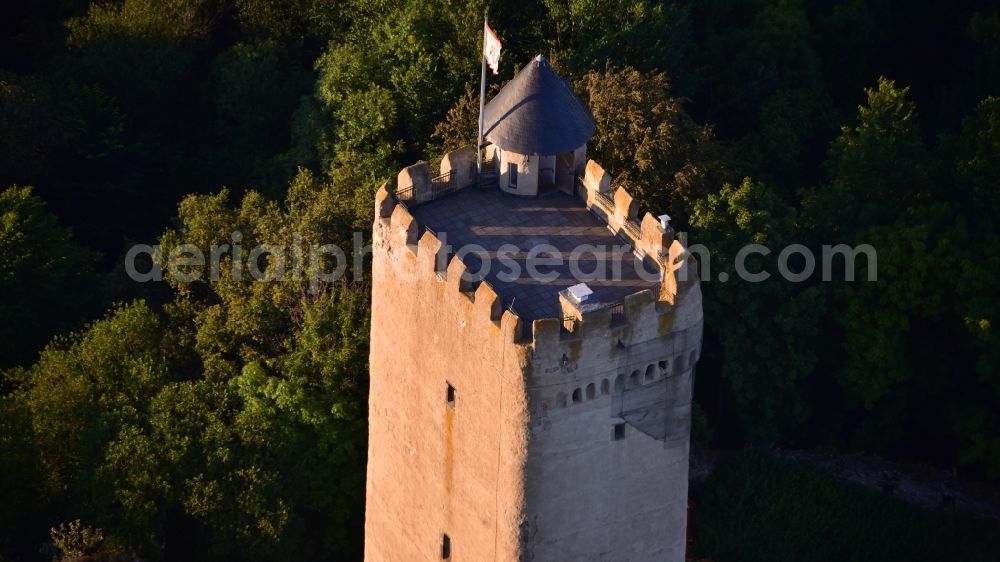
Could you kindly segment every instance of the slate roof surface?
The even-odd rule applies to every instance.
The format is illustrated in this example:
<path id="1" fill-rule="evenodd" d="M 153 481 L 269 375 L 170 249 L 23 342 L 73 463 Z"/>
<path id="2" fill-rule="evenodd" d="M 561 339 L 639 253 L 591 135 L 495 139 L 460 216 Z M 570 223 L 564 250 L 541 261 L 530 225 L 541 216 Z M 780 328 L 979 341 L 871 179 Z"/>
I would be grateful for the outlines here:
<path id="1" fill-rule="evenodd" d="M 486 105 L 484 113 L 484 136 L 502 149 L 522 154 L 555 155 L 567 153 L 585 144 L 593 135 L 596 129 L 595 123 L 589 110 L 543 56 L 539 55 L 524 68 Z"/>
<path id="2" fill-rule="evenodd" d="M 588 274 L 603 271 L 604 280 L 586 280 L 594 293 L 589 299 L 607 303 L 617 302 L 638 291 L 655 288 L 658 284 L 655 265 L 647 264 L 646 280 L 640 277 L 642 265 L 631 251 L 620 251 L 621 274 L 615 278 L 613 248 L 624 246 L 624 242 L 616 236 L 575 197 L 559 192 L 533 198 L 511 196 L 492 189 L 470 187 L 439 199 L 410 208 L 411 213 L 421 226 L 429 228 L 456 251 L 464 245 L 477 244 L 490 253 L 490 269 L 484 276 L 502 298 L 505 307 L 510 307 L 525 320 L 562 317 L 558 293 L 579 282 L 569 264 L 569 254 L 581 244 L 590 244 L 607 251 L 607 257 L 601 265 L 593 253 L 583 253 L 576 261 L 578 270 Z M 526 267 L 527 253 L 539 244 L 551 244 L 566 257 L 562 266 L 537 265 L 538 272 L 554 272 L 557 278 L 547 282 L 530 278 Z M 502 280 L 499 275 L 511 270 L 496 259 L 497 252 L 503 244 L 513 244 L 521 251 L 511 256 L 520 268 L 520 276 L 511 280 Z M 469 253 L 461 257 L 471 273 L 479 271 L 483 261 L 481 256 Z"/>

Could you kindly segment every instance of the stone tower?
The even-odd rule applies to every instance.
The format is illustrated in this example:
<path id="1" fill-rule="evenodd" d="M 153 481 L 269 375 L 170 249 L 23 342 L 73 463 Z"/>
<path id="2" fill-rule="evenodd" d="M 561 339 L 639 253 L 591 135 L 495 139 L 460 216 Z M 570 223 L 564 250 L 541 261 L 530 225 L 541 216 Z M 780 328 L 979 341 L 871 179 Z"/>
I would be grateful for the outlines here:
<path id="1" fill-rule="evenodd" d="M 439 175 L 433 177 L 426 162 L 401 170 L 395 185 L 384 184 L 376 196 L 373 237 L 370 422 L 364 559 L 370 562 L 453 561 L 684 561 L 692 373 L 702 345 L 701 297 L 693 260 L 673 234 L 666 217 L 639 216 L 637 205 L 594 161 L 585 161 L 585 145 L 595 129 L 589 112 L 541 56 L 530 63 L 490 103 L 486 111 L 489 170 L 477 175 L 475 148 L 466 147 L 444 155 Z"/>

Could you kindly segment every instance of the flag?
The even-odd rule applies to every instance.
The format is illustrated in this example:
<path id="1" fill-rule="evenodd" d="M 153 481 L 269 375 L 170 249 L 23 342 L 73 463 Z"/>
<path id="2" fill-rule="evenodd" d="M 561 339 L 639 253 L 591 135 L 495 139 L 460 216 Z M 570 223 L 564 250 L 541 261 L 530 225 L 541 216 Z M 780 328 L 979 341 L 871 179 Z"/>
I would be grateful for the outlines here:
<path id="1" fill-rule="evenodd" d="M 488 23 L 484 22 L 484 30 L 483 53 L 484 58 L 494 74 L 498 74 L 498 66 L 502 45 L 499 39 L 493 30 L 489 27 Z"/>

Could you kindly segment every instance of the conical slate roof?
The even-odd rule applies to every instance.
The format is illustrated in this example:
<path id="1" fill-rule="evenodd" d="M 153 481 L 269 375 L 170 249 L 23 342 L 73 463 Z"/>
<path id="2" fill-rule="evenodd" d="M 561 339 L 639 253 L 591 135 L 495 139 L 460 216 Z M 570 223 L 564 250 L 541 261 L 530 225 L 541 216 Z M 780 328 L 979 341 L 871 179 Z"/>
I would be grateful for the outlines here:
<path id="1" fill-rule="evenodd" d="M 595 123 L 590 112 L 562 78 L 553 70 L 545 57 L 539 55 L 517 74 L 485 107 L 484 117 L 485 137 L 502 149 L 522 154 L 555 155 L 569 152 L 585 144 L 595 132 Z"/>

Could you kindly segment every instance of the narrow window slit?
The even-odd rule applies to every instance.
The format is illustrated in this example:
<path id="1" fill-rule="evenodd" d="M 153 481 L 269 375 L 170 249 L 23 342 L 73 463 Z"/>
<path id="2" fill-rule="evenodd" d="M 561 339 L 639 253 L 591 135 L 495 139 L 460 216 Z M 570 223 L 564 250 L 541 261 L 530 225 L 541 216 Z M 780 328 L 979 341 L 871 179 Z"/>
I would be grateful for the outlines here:
<path id="1" fill-rule="evenodd" d="M 441 549 L 441 560 L 449 560 L 451 556 L 451 540 L 448 534 L 443 534 L 442 538 Z"/>

